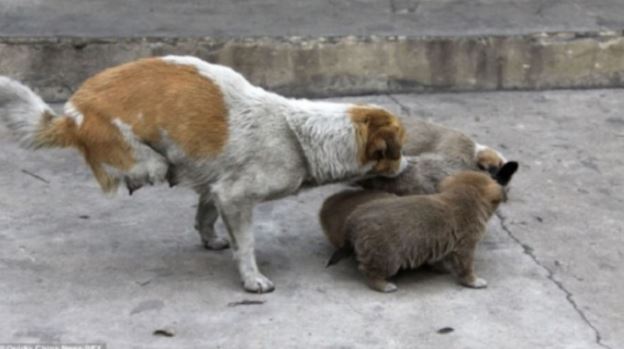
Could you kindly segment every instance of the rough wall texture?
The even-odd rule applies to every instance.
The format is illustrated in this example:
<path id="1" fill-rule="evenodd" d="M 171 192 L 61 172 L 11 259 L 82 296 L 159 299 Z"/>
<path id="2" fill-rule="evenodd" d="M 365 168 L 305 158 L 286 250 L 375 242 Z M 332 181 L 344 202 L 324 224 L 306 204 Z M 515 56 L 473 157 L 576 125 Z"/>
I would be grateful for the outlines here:
<path id="1" fill-rule="evenodd" d="M 21 80 L 38 90 L 47 100 L 62 100 L 67 98 L 86 78 L 107 67 L 142 57 L 170 54 L 185 54 L 198 56 L 211 62 L 227 65 L 241 72 L 252 82 L 286 95 L 314 97 L 361 94 L 454 90 L 460 91 L 514 89 L 578 88 L 595 87 L 623 87 L 624 68 L 624 36 L 622 32 L 597 32 L 593 33 L 560 33 L 508 36 L 422 37 L 383 36 L 356 37 L 352 36 L 312 38 L 290 37 L 286 38 L 264 37 L 239 39 L 187 38 L 117 38 L 113 39 L 91 38 L 0 38 L 0 74 L 8 75 Z"/>

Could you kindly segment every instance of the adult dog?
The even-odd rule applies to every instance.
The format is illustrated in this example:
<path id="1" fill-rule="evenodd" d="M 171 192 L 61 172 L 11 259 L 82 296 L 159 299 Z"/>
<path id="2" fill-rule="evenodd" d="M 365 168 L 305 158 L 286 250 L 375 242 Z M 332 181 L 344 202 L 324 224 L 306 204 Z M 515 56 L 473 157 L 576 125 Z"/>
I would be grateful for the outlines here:
<path id="1" fill-rule="evenodd" d="M 220 249 L 228 246 L 228 241 L 216 235 L 213 226 L 219 213 L 228 231 L 231 245 L 245 289 L 252 292 L 271 292 L 274 284 L 259 271 L 255 260 L 253 235 L 250 230 L 253 208 L 256 203 L 294 193 L 304 185 L 315 185 L 373 175 L 395 176 L 405 168 L 406 162 L 401 154 L 405 131 L 398 118 L 380 107 L 289 99 L 254 86 L 232 69 L 187 56 L 169 56 L 143 59 L 105 70 L 87 80 L 66 103 L 63 114 L 58 115 L 27 87 L 9 78 L 0 77 L 0 117 L 19 137 L 23 145 L 31 148 L 74 147 L 81 152 L 104 192 L 114 192 L 123 182 L 131 193 L 144 185 L 168 181 L 172 185 L 180 183 L 190 186 L 200 195 L 196 225 L 206 249 Z"/>

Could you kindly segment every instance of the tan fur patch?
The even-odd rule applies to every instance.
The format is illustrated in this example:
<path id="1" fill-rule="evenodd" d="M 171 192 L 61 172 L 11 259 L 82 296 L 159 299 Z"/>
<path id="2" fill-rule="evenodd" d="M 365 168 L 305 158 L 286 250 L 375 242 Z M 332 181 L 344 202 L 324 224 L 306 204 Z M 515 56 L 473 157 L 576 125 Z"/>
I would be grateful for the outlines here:
<path id="1" fill-rule="evenodd" d="M 397 117 L 385 110 L 379 107 L 359 105 L 349 108 L 348 113 L 356 128 L 356 133 L 358 145 L 358 153 L 361 164 L 367 163 L 371 161 L 376 161 L 377 163 L 374 170 L 381 173 L 391 171 L 399 167 L 401 155 L 401 151 L 405 138 L 405 131 L 403 125 Z"/>
<path id="2" fill-rule="evenodd" d="M 75 146 L 78 141 L 76 135 L 76 126 L 74 120 L 70 118 L 57 118 L 45 110 L 41 118 L 40 130 L 37 134 L 37 138 L 35 147 L 62 147 Z"/>
<path id="3" fill-rule="evenodd" d="M 161 132 L 165 132 L 189 157 L 200 158 L 214 156 L 220 153 L 228 138 L 227 110 L 222 93 L 216 84 L 207 78 L 200 75 L 195 67 L 168 63 L 157 58 L 147 58 L 108 69 L 87 80 L 70 100 L 78 111 L 84 115 L 84 120 L 77 132 L 83 152 L 95 175 L 105 191 L 117 187 L 101 168 L 103 163 L 123 171 L 128 170 L 134 163 L 131 149 L 113 121 L 117 119 L 130 126 L 134 134 L 143 142 L 155 144 L 160 141 Z"/>
<path id="4" fill-rule="evenodd" d="M 487 201 L 492 204 L 499 204 L 504 199 L 504 188 L 500 185 L 487 174 L 475 171 L 464 171 L 451 176 L 446 177 L 440 184 L 439 187 L 440 191 L 442 192 L 452 187 L 465 186 L 471 187 L 477 189 L 481 196 Z"/>
<path id="5" fill-rule="evenodd" d="M 482 150 L 477 153 L 477 163 L 480 168 L 484 170 L 489 170 L 490 168 L 494 168 L 499 169 L 503 166 L 504 162 L 502 158 L 492 149 L 487 148 Z"/>

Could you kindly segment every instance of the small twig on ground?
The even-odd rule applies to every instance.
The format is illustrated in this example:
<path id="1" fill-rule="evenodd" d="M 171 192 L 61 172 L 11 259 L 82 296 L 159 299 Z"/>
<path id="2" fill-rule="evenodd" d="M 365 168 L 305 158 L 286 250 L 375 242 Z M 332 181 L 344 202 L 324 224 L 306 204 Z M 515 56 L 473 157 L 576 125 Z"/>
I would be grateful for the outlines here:
<path id="1" fill-rule="evenodd" d="M 153 332 L 153 335 L 156 336 L 171 337 L 175 336 L 175 332 L 171 329 L 167 328 L 162 328 L 164 329 L 158 329 Z"/>
<path id="2" fill-rule="evenodd" d="M 451 327 L 444 327 L 438 330 L 437 331 L 438 334 L 447 334 L 452 332 L 455 330 Z"/>
<path id="3" fill-rule="evenodd" d="M 135 283 L 141 286 L 145 286 L 151 283 L 152 279 L 147 279 L 149 280 L 139 281 L 135 281 Z"/>
<path id="4" fill-rule="evenodd" d="M 39 180 L 47 184 L 50 184 L 50 182 L 46 179 L 36 174 L 24 169 L 22 169 L 21 172 Z"/>
<path id="5" fill-rule="evenodd" d="M 243 300 L 241 301 L 228 303 L 227 307 L 233 307 L 243 305 L 260 305 L 265 303 L 265 301 L 263 300 Z"/>

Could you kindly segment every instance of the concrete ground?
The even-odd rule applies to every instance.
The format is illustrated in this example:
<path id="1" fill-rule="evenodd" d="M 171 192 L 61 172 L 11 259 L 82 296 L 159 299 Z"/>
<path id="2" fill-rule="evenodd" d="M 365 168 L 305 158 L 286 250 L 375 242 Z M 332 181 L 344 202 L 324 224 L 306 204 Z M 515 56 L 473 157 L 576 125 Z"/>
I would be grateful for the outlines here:
<path id="1" fill-rule="evenodd" d="M 341 187 L 335 184 L 257 206 L 254 225 L 260 268 L 277 284 L 276 292 L 262 296 L 243 292 L 229 251 L 215 252 L 203 250 L 192 225 L 196 197 L 188 190 L 163 187 L 142 189 L 130 197 L 122 191 L 112 200 L 101 195 L 93 178 L 76 153 L 64 151 L 27 152 L 16 147 L 5 130 L 0 131 L 0 287 L 0 342 L 104 342 L 111 348 L 408 348 L 624 348 L 624 262 L 624 241 L 622 226 L 624 171 L 624 90 L 398 95 L 343 99 L 381 103 L 406 117 L 428 119 L 464 130 L 482 142 L 499 148 L 510 158 L 521 162 L 508 202 L 490 224 L 489 233 L 478 249 L 476 269 L 489 283 L 488 289 L 476 290 L 459 287 L 449 276 L 420 271 L 402 273 L 397 280 L 399 292 L 384 295 L 367 289 L 353 262 L 344 262 L 327 270 L 323 265 L 332 250 L 320 231 L 316 216 L 322 200 Z M 153 331 L 164 328 L 175 332 L 173 337 L 154 336 Z M 437 332 L 446 326 L 454 330 L 448 334 Z M 261 304 L 239 304 L 248 300 Z"/>
<path id="2" fill-rule="evenodd" d="M 0 6 L 0 35 L 25 37 L 48 36 L 116 37 L 155 36 L 185 37 L 190 36 L 243 37 L 266 36 L 294 36 L 375 35 L 441 36 L 488 35 L 511 35 L 541 32 L 580 32 L 624 29 L 624 7 L 620 0 L 574 0 L 570 1 L 518 0 L 342 0 L 236 0 L 232 1 L 160 0 L 81 0 L 3 0 Z"/>

